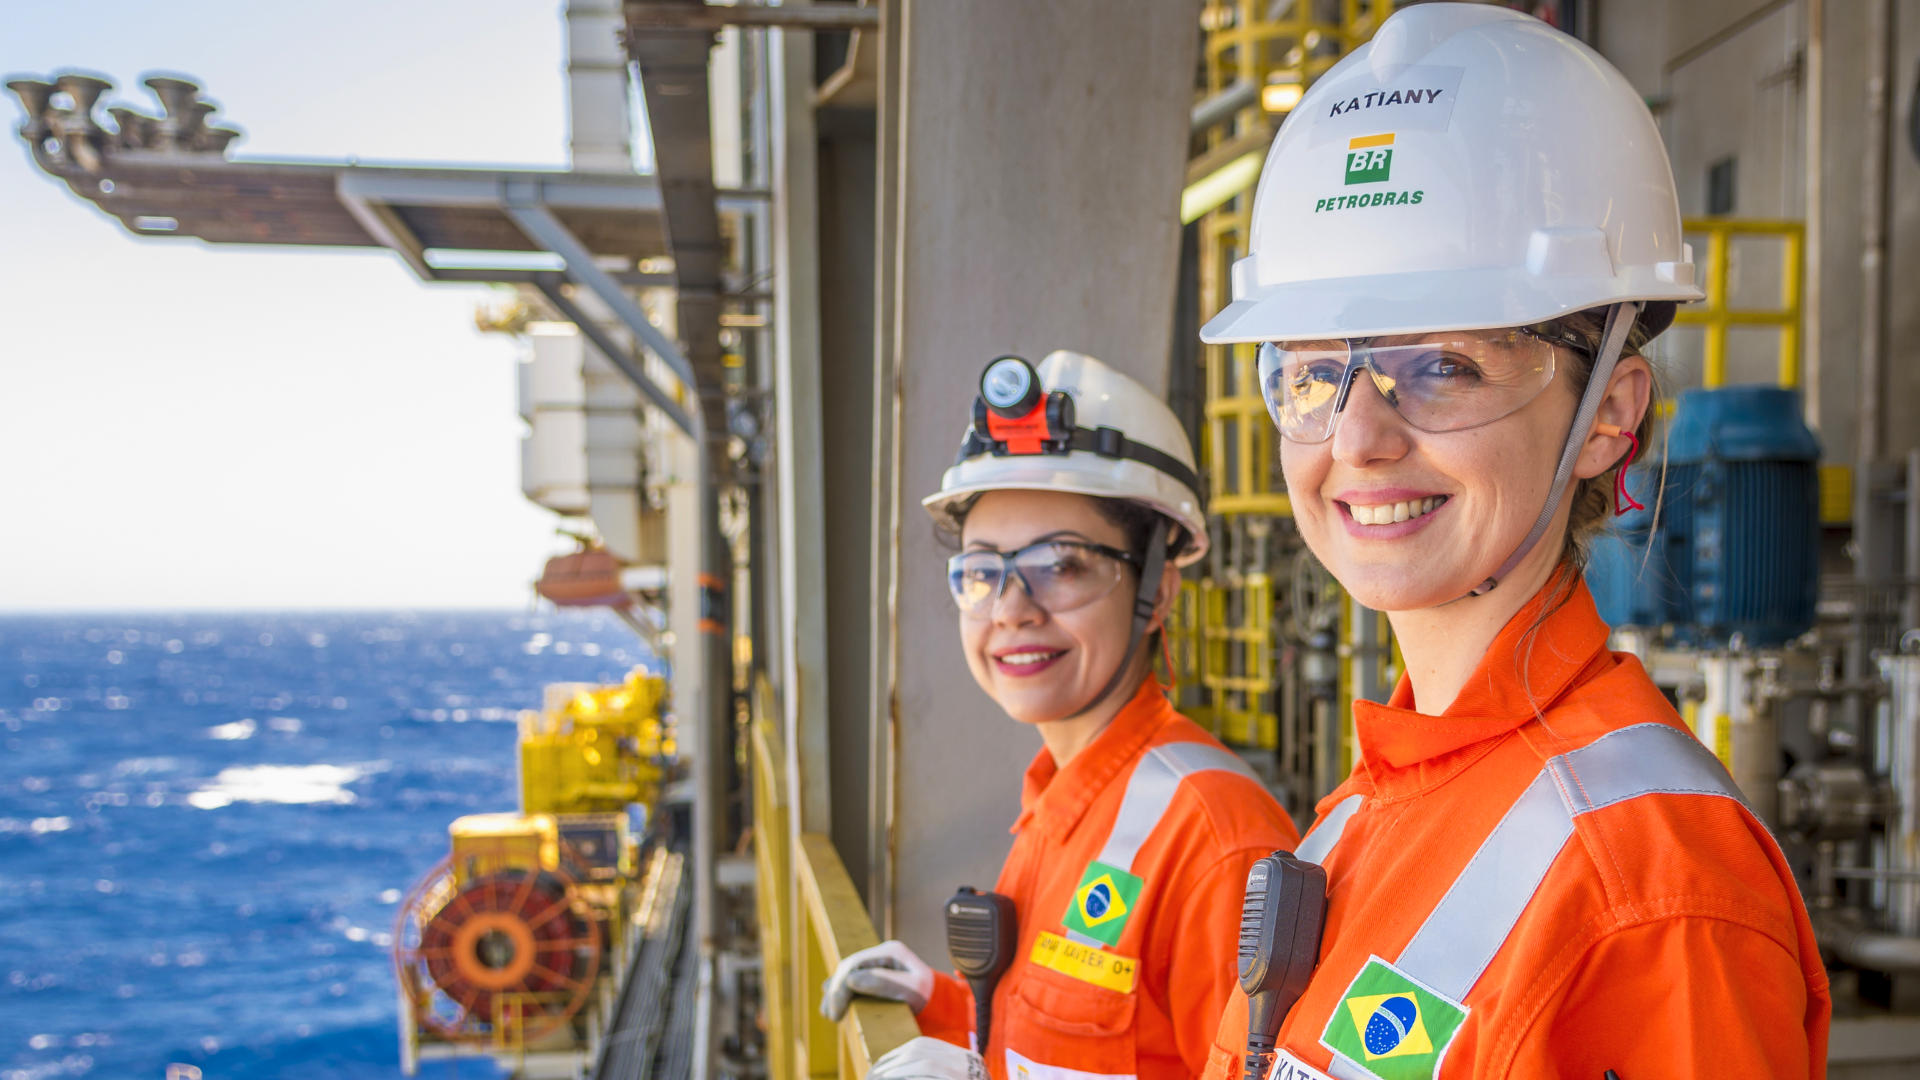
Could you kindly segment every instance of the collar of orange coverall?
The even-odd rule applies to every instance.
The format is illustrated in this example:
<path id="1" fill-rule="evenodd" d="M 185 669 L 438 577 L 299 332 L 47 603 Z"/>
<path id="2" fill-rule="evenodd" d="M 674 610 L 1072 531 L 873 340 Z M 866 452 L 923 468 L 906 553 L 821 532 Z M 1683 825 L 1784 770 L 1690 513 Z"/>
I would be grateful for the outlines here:
<path id="1" fill-rule="evenodd" d="M 1049 751 L 1043 746 L 1025 772 L 1022 795 L 1022 812 L 1010 830 L 1016 834 L 1031 825 L 1039 828 L 1058 841 L 1070 834 L 1092 803 L 1141 752 L 1157 731 L 1179 715 L 1164 697 L 1155 679 L 1150 676 L 1091 744 L 1072 757 L 1064 768 L 1058 767 Z"/>
<path id="2" fill-rule="evenodd" d="M 1403 673 L 1387 705 L 1355 701 L 1356 734 L 1365 764 L 1386 766 L 1366 769 L 1377 788 L 1395 787 L 1393 773 L 1512 732 L 1554 707 L 1570 690 L 1606 673 L 1617 664 L 1606 646 L 1610 630 L 1600 618 L 1583 579 L 1575 579 L 1571 594 L 1534 629 L 1543 608 L 1564 594 L 1557 577 L 1541 589 L 1503 628 L 1454 702 L 1439 717 L 1415 711 L 1411 683 Z"/>

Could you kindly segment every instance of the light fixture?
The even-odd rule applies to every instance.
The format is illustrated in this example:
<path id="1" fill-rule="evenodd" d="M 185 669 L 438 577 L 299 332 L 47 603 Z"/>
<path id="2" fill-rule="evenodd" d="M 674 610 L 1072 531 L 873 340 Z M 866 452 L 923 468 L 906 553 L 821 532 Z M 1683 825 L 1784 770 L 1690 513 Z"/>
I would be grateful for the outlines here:
<path id="1" fill-rule="evenodd" d="M 994 413 L 1008 419 L 1020 419 L 1030 414 L 1043 396 L 1037 372 L 1022 358 L 1015 356 L 1003 356 L 991 363 L 983 373 L 981 380 L 981 395 Z"/>
<path id="2" fill-rule="evenodd" d="M 1297 106 L 1304 94 L 1304 87 L 1298 82 L 1270 83 L 1262 88 L 1261 100 L 1263 109 L 1270 113 L 1287 113 Z"/>

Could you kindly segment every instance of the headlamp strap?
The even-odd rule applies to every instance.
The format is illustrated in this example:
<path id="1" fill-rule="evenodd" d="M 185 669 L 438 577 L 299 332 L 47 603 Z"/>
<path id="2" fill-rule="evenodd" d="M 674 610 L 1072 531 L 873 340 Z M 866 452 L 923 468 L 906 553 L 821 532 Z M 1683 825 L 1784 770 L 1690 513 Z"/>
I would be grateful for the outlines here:
<path id="1" fill-rule="evenodd" d="M 977 408 L 974 425 L 970 428 L 954 462 L 956 466 L 974 457 L 990 454 L 997 456 L 1046 453 L 1063 455 L 1073 451 L 1089 452 L 1103 458 L 1134 460 L 1162 472 L 1197 494 L 1201 489 L 1196 472 L 1177 458 L 1149 445 L 1129 439 L 1121 429 L 1109 427 L 1091 428 L 1077 427 L 1064 439 L 1051 437 L 1044 441 L 1028 440 L 1022 444 L 996 439 L 993 424 L 999 419 L 989 414 L 984 423 Z"/>

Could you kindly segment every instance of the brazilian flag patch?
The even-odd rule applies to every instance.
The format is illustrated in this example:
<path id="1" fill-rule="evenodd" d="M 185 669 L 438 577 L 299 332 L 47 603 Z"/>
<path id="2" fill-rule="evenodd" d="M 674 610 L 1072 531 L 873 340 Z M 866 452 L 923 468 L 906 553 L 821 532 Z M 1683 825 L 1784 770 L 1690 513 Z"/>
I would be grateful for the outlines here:
<path id="1" fill-rule="evenodd" d="M 1435 1075 L 1446 1049 L 1468 1015 L 1466 1007 L 1429 989 L 1378 957 L 1371 957 L 1350 985 L 1332 1015 L 1321 1038 L 1322 1045 L 1348 1059 L 1379 1080 L 1427 1080 Z"/>
<path id="2" fill-rule="evenodd" d="M 1143 885 L 1142 878 L 1095 860 L 1088 864 L 1080 884 L 1074 892 L 1062 921 L 1066 928 L 1111 946 L 1117 945 L 1130 913 L 1138 901 Z"/>

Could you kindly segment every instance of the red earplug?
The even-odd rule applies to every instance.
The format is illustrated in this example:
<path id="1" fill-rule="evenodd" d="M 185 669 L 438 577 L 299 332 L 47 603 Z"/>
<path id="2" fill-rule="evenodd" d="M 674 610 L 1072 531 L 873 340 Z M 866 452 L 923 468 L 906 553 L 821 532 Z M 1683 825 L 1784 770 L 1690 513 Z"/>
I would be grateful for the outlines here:
<path id="1" fill-rule="evenodd" d="M 1615 502 L 1616 516 L 1622 516 L 1630 510 L 1644 510 L 1645 506 L 1633 498 L 1626 485 L 1627 470 L 1640 450 L 1638 439 L 1632 432 L 1604 422 L 1595 422 L 1594 432 L 1609 437 L 1626 437 L 1630 443 L 1630 449 L 1625 459 L 1619 463 L 1616 475 Z"/>

